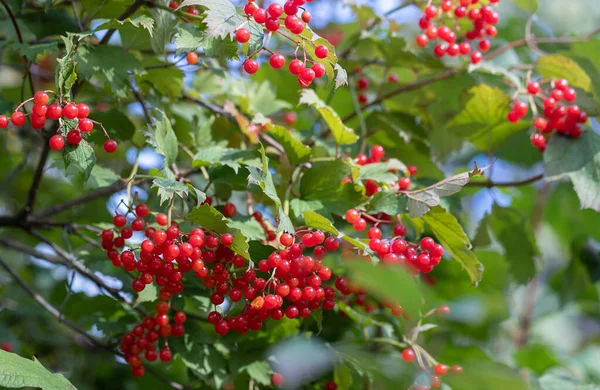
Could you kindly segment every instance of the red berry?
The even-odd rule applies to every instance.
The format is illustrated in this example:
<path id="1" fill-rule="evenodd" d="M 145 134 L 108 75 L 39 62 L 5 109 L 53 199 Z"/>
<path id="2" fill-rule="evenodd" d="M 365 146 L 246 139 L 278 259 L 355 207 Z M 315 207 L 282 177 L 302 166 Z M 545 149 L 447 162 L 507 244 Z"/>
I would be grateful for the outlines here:
<path id="1" fill-rule="evenodd" d="M 528 111 L 528 105 L 524 102 L 522 102 L 518 101 L 520 102 L 515 102 L 513 106 L 513 111 L 520 117 L 522 117 L 526 115 Z"/>
<path id="2" fill-rule="evenodd" d="M 277 387 L 281 387 L 284 383 L 285 382 L 284 378 L 282 374 L 275 372 L 272 376 L 272 381 L 273 385 Z"/>
<path id="3" fill-rule="evenodd" d="M 5 115 L 0 115 L 0 128 L 6 128 L 8 125 L 9 121 L 8 117 L 4 116 Z"/>
<path id="4" fill-rule="evenodd" d="M 291 74 L 295 75 L 299 75 L 302 71 L 304 69 L 304 65 L 303 62 L 297 59 L 293 59 L 289 64 L 289 70 Z"/>
<path id="5" fill-rule="evenodd" d="M 237 30 L 235 34 L 235 38 L 238 42 L 243 43 L 245 43 L 249 41 L 250 37 L 250 33 L 247 29 L 243 28 L 241 28 Z"/>
<path id="6" fill-rule="evenodd" d="M 406 190 L 410 187 L 411 183 L 411 179 L 407 177 L 403 177 L 398 180 L 399 189 L 402 190 Z"/>
<path id="7" fill-rule="evenodd" d="M 551 93 L 551 97 L 557 101 L 559 101 L 563 99 L 564 95 L 563 91 L 558 89 L 554 89 Z"/>
<path id="8" fill-rule="evenodd" d="M 166 362 L 170 361 L 172 358 L 172 354 L 170 350 L 168 349 L 163 349 L 162 351 L 161 349 L 159 356 L 161 361 Z"/>
<path id="9" fill-rule="evenodd" d="M 190 52 L 186 54 L 186 60 L 189 65 L 193 65 L 197 64 L 198 60 L 198 54 L 195 52 Z"/>
<path id="10" fill-rule="evenodd" d="M 85 118 L 79 120 L 78 127 L 81 131 L 87 133 L 92 131 L 94 123 L 90 120 L 91 119 Z"/>
<path id="11" fill-rule="evenodd" d="M 534 127 L 539 130 L 544 131 L 547 126 L 548 123 L 546 119 L 539 117 L 534 120 Z"/>
<path id="12" fill-rule="evenodd" d="M 56 134 L 51 137 L 49 141 L 49 145 L 52 149 L 57 151 L 62 149 L 64 147 L 65 143 L 65 139 L 60 135 Z"/>
<path id="13" fill-rule="evenodd" d="M 326 73 L 326 69 L 324 65 L 320 63 L 317 63 L 313 65 L 311 69 L 314 71 L 316 79 L 317 78 L 321 78 Z"/>
<path id="14" fill-rule="evenodd" d="M 215 329 L 217 334 L 222 335 L 222 336 L 228 333 L 229 327 L 227 321 L 221 320 L 220 321 L 216 323 Z"/>
<path id="15" fill-rule="evenodd" d="M 540 90 L 541 88 L 539 83 L 537 82 L 529 82 L 527 86 L 528 93 L 533 94 L 537 94 Z"/>
<path id="16" fill-rule="evenodd" d="M 275 18 L 276 19 L 270 18 L 265 22 L 265 26 L 268 31 L 273 32 L 277 31 L 280 27 L 280 23 L 279 19 Z"/>
<path id="17" fill-rule="evenodd" d="M 443 364 L 440 363 L 440 364 L 435 365 L 433 370 L 435 375 L 439 377 L 445 375 L 448 371 L 449 367 L 447 365 Z"/>
<path id="18" fill-rule="evenodd" d="M 61 118 L 63 110 L 61 106 L 57 104 L 53 104 L 49 105 L 46 113 L 46 117 L 50 119 L 57 120 Z"/>
<path id="19" fill-rule="evenodd" d="M 78 114 L 78 108 L 76 104 L 72 103 L 66 105 L 63 109 L 63 113 L 64 117 L 71 120 L 76 118 Z"/>
<path id="20" fill-rule="evenodd" d="M 299 76 L 305 83 L 309 83 L 313 81 L 316 76 L 314 70 L 310 68 L 306 68 L 304 69 L 303 69 Z"/>
<path id="21" fill-rule="evenodd" d="M 325 45 L 321 45 L 316 47 L 315 52 L 316 57 L 322 59 L 327 57 L 329 53 L 329 49 Z"/>
<path id="22" fill-rule="evenodd" d="M 436 312 L 438 316 L 443 317 L 449 315 L 451 311 L 450 307 L 446 305 L 442 305 L 437 308 Z M 443 375 L 442 373 L 441 375 Z"/>
<path id="23" fill-rule="evenodd" d="M 367 224 L 365 219 L 361 218 L 359 218 L 354 224 L 353 222 L 353 226 L 356 231 L 363 231 L 366 227 Z"/>
<path id="24" fill-rule="evenodd" d="M 346 212 L 345 217 L 347 222 L 353 224 L 358 221 L 360 217 L 360 213 L 356 210 L 355 209 L 351 209 Z"/>
<path id="25" fill-rule="evenodd" d="M 416 39 L 416 42 L 418 46 L 423 47 L 427 45 L 429 41 L 429 38 L 424 34 L 419 34 Z"/>
<path id="26" fill-rule="evenodd" d="M 258 62 L 252 59 L 249 59 L 245 61 L 243 65 L 245 71 L 249 74 L 253 74 L 257 72 L 259 67 Z"/>
<path id="27" fill-rule="evenodd" d="M 41 117 L 45 117 L 47 112 L 47 107 L 48 106 L 35 104 L 32 109 L 34 115 Z"/>
<path id="28" fill-rule="evenodd" d="M 67 135 L 67 142 L 72 145 L 76 145 L 80 143 L 82 139 L 81 132 L 75 129 L 72 129 Z"/>
<path id="29" fill-rule="evenodd" d="M 447 48 L 445 45 L 441 44 L 437 44 L 434 48 L 434 55 L 439 58 L 443 57 L 445 55 Z"/>
<path id="30" fill-rule="evenodd" d="M 470 52 L 471 48 L 470 44 L 466 42 L 462 42 L 464 43 L 459 44 L 459 53 L 462 55 L 466 55 Z"/>
<path id="31" fill-rule="evenodd" d="M 473 51 L 475 52 L 471 53 L 471 61 L 474 65 L 475 64 L 479 63 L 482 59 L 483 57 L 481 53 L 477 51 Z"/>
<path id="32" fill-rule="evenodd" d="M 279 69 L 283 67 L 285 64 L 285 58 L 283 55 L 279 54 L 276 53 L 271 56 L 269 60 L 270 65 L 275 69 Z"/>
<path id="33" fill-rule="evenodd" d="M 162 226 L 166 226 L 168 222 L 168 217 L 167 215 L 163 213 L 159 213 L 156 217 L 156 221 L 158 225 Z"/>
<path id="34" fill-rule="evenodd" d="M 249 16 L 253 16 L 257 8 L 254 3 L 250 2 L 249 2 L 244 6 L 244 10 L 245 14 Z"/>
<path id="35" fill-rule="evenodd" d="M 568 88 L 563 91 L 564 96 L 564 100 L 568 102 L 571 102 L 575 100 L 577 96 L 577 94 L 575 90 L 571 88 Z"/>
<path id="36" fill-rule="evenodd" d="M 11 120 L 14 126 L 21 126 L 25 124 L 26 120 L 26 117 L 24 113 L 20 112 L 14 112 L 11 116 Z"/>
<path id="37" fill-rule="evenodd" d="M 401 354 L 402 358 L 405 362 L 411 362 L 414 360 L 415 356 L 415 354 L 413 350 L 411 349 L 404 349 Z"/>
<path id="38" fill-rule="evenodd" d="M 485 52 L 489 50 L 491 46 L 491 44 L 489 40 L 481 40 L 479 43 L 479 49 L 483 52 Z"/>
<path id="39" fill-rule="evenodd" d="M 304 11 L 301 16 L 302 20 L 306 23 L 308 23 L 310 22 L 312 18 L 312 14 L 310 12 L 306 11 Z"/>
<path id="40" fill-rule="evenodd" d="M 48 96 L 45 92 L 41 91 L 39 91 L 34 94 L 34 98 L 33 100 L 35 105 L 47 105 L 49 101 L 49 97 Z"/>
<path id="41" fill-rule="evenodd" d="M 223 245 L 228 246 L 232 245 L 233 241 L 233 237 L 231 234 L 227 233 L 221 236 L 221 241 Z"/>
<path id="42" fill-rule="evenodd" d="M 532 145 L 539 149 L 541 148 L 545 148 L 546 144 L 546 140 L 544 136 L 542 134 L 536 133 L 531 136 L 531 139 Z"/>
<path id="43" fill-rule="evenodd" d="M 432 18 L 434 18 L 437 14 L 438 11 L 436 7 L 432 5 L 430 5 L 426 7 L 424 12 L 425 16 L 426 16 L 431 19 Z"/>
<path id="44" fill-rule="evenodd" d="M 236 208 L 234 204 L 232 203 L 226 203 L 223 209 L 223 214 L 227 217 L 231 217 L 236 214 Z"/>
<path id="45" fill-rule="evenodd" d="M 259 8 L 254 11 L 253 15 L 254 21 L 260 24 L 261 24 L 265 23 L 268 17 L 267 13 L 264 9 L 260 8 Z"/>
<path id="46" fill-rule="evenodd" d="M 450 372 L 453 374 L 461 374 L 463 372 L 463 368 L 462 367 L 458 365 L 455 365 L 450 368 Z"/>
<path id="47" fill-rule="evenodd" d="M 569 86 L 568 81 L 564 79 L 560 79 L 555 82 L 555 89 L 557 89 L 563 91 L 567 90 Z"/>
<path id="48" fill-rule="evenodd" d="M 376 145 L 371 148 L 370 153 L 371 157 L 373 161 L 378 162 L 384 157 L 385 153 L 385 149 L 380 145 Z"/>
<path id="49" fill-rule="evenodd" d="M 104 144 L 104 150 L 108 153 L 112 153 L 116 151 L 117 147 L 117 142 L 113 140 L 106 140 Z"/>
<path id="50" fill-rule="evenodd" d="M 77 117 L 80 119 L 86 118 L 89 115 L 90 111 L 89 107 L 85 104 L 81 103 L 77 105 L 78 112 Z"/>
<path id="51" fill-rule="evenodd" d="M 267 11 L 272 18 L 277 18 L 282 15 L 283 11 L 282 7 L 278 4 L 277 3 L 273 3 L 268 6 Z"/>

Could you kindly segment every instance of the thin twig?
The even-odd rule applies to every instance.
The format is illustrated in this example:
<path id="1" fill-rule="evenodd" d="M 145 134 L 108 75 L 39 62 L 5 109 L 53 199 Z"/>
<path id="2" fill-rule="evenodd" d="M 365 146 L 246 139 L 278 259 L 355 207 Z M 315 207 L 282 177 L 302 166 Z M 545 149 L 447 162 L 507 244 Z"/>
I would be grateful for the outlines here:
<path id="1" fill-rule="evenodd" d="M 467 186 L 492 188 L 493 187 L 514 187 L 529 184 L 543 179 L 544 175 L 542 172 L 541 174 L 522 180 L 502 182 L 496 182 L 491 180 L 481 181 L 474 181 L 467 183 Z"/>

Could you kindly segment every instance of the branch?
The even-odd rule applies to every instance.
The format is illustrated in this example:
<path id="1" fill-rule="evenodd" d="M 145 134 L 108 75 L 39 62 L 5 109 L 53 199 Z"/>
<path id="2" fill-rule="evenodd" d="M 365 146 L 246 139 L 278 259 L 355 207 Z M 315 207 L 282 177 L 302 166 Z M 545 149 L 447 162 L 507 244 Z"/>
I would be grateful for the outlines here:
<path id="1" fill-rule="evenodd" d="M 46 137 L 44 137 L 44 143 L 43 147 L 34 176 L 32 183 L 29 190 L 28 195 L 27 201 L 22 213 L 25 217 L 32 211 L 35 201 L 36 197 L 42 178 L 44 170 L 47 160 L 49 156 L 50 148 L 49 144 L 47 141 Z"/>
<path id="2" fill-rule="evenodd" d="M 134 307 L 130 299 L 122 295 L 121 294 L 120 290 L 107 286 L 101 279 L 69 253 L 62 248 L 51 241 L 37 231 L 32 230 L 28 232 L 31 235 L 41 241 L 51 246 L 61 258 L 63 258 L 67 264 L 64 264 L 68 267 L 75 269 L 75 270 L 88 278 L 102 290 L 106 291 L 115 299 L 125 304 L 141 314 L 145 316 L 145 311 L 138 307 Z"/>
<path id="3" fill-rule="evenodd" d="M 64 315 L 37 293 L 31 289 L 19 275 L 6 262 L 1 256 L 0 259 L 0 264 L 20 286 L 33 299 L 43 308 L 59 320 L 59 322 L 63 324 L 73 331 L 83 336 L 93 345 L 100 348 L 110 351 L 111 353 L 115 353 L 110 347 L 97 340 L 68 319 L 64 317 Z"/>
<path id="4" fill-rule="evenodd" d="M 523 180 L 503 182 L 496 182 L 489 179 L 485 181 L 480 181 L 470 182 L 466 184 L 466 186 L 491 188 L 494 187 L 513 187 L 530 184 L 543 179 L 544 175 L 543 173 Z"/>
<path id="5" fill-rule="evenodd" d="M 109 195 L 126 188 L 126 183 L 120 180 L 106 187 L 101 188 L 82 196 L 62 203 L 56 204 L 31 215 L 32 218 L 37 219 L 42 219 L 62 212 L 70 209 L 78 205 L 83 204 L 104 196 Z"/>
<path id="6" fill-rule="evenodd" d="M 11 21 L 17 35 L 19 43 L 24 44 L 23 37 L 15 17 L 11 9 L 5 0 L 0 0 L 6 11 Z M 29 60 L 24 56 L 23 57 L 26 64 L 26 71 L 29 79 L 32 96 L 35 92 L 35 88 L 33 82 L 31 71 L 31 64 Z"/>

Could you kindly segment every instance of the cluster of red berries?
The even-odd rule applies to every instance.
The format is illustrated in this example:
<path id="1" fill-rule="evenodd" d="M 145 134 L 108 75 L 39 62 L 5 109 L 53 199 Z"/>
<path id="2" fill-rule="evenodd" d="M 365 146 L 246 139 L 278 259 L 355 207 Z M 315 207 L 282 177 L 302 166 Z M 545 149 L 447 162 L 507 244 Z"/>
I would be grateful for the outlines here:
<path id="1" fill-rule="evenodd" d="M 78 104 L 70 103 L 63 105 L 57 103 L 49 104 L 49 97 L 46 91 L 39 91 L 35 93 L 33 98 L 27 100 L 20 105 L 11 116 L 10 120 L 15 127 L 23 126 L 26 122 L 28 116 L 24 113 L 17 110 L 29 101 L 33 101 L 32 112 L 29 119 L 31 127 L 39 131 L 45 126 L 46 120 L 50 119 L 55 120 L 61 120 L 64 118 L 70 120 L 77 120 L 77 126 L 68 131 L 64 136 L 60 133 L 65 131 L 62 126 L 57 130 L 57 134 L 52 135 L 49 140 L 49 146 L 54 150 L 61 150 L 65 145 L 65 139 L 70 145 L 75 146 L 79 144 L 83 138 L 83 134 L 88 134 L 93 130 L 94 124 L 100 124 L 88 118 L 90 111 L 89 107 L 85 104 L 81 103 Z M 109 153 L 114 152 L 117 148 L 117 142 L 113 140 L 109 139 L 104 144 L 104 150 Z M 0 114 L 0 128 L 6 128 L 9 123 L 9 118 Z"/>
<path id="2" fill-rule="evenodd" d="M 305 24 L 310 22 L 312 15 L 304 9 L 300 17 L 296 16 L 307 0 L 288 0 L 283 7 L 277 3 L 272 3 L 265 9 L 259 8 L 254 1 L 250 0 L 244 7 L 245 14 L 259 24 L 263 25 L 268 34 L 272 34 L 283 28 L 287 29 L 291 34 L 301 34 L 305 28 Z M 320 78 L 325 75 L 326 69 L 323 64 L 304 59 L 304 61 L 298 59 L 295 52 L 296 58 L 289 62 L 288 68 L 289 72 L 298 77 L 299 84 L 304 88 L 308 87 L 316 78 Z M 272 68 L 279 69 L 285 66 L 286 60 L 282 54 L 272 52 L 268 50 L 271 54 L 268 62 Z M 253 74 L 258 71 L 259 65 L 255 59 L 251 58 L 255 53 L 250 53 L 250 57 L 244 62 L 243 67 L 248 74 Z M 242 26 L 235 31 L 235 39 L 240 43 L 247 43 L 251 37 L 250 32 Z M 329 54 L 329 48 L 324 45 L 314 46 L 314 55 L 319 59 L 325 59 Z M 309 68 L 307 63 L 313 63 Z"/>
<path id="3" fill-rule="evenodd" d="M 206 287 L 215 289 L 210 298 L 213 305 L 219 305 L 224 302 L 224 297 L 227 293 L 230 301 L 236 305 L 235 310 L 230 310 L 224 315 L 215 310 L 209 313 L 208 321 L 215 325 L 215 331 L 222 336 L 233 330 L 242 334 L 252 330 L 259 330 L 266 319 L 280 320 L 285 316 L 289 318 L 308 317 L 312 311 L 320 308 L 331 310 L 335 305 L 335 290 L 330 287 L 323 287 L 323 283 L 329 280 L 332 276 L 331 270 L 323 265 L 321 259 L 329 252 L 339 249 L 339 241 L 334 237 L 326 237 L 322 231 L 304 232 L 301 242 L 295 243 L 295 236 L 286 233 L 280 236 L 279 242 L 285 248 L 274 252 L 259 262 L 256 268 L 250 266 L 238 277 L 229 274 L 223 263 L 216 263 L 213 268 L 214 276 L 203 279 Z M 312 254 L 305 254 L 305 250 L 312 250 Z M 233 265 L 239 268 L 239 263 Z"/>
<path id="4" fill-rule="evenodd" d="M 490 5 L 484 5 L 478 0 L 442 0 L 439 8 L 429 2 L 418 24 L 423 32 L 416 37 L 417 46 L 426 47 L 430 40 L 435 40 L 434 55 L 438 57 L 448 56 L 453 57 L 460 55 L 466 56 L 470 54 L 470 59 L 473 64 L 479 63 L 482 59 L 482 52 L 488 51 L 491 45 L 486 36 L 491 38 L 496 36 L 498 32 L 495 26 L 499 20 L 499 16 Z M 479 40 L 477 45 L 479 50 L 472 50 L 471 44 L 466 41 L 457 43 L 457 35 L 451 28 L 444 24 L 448 21 L 452 23 L 455 31 L 461 31 L 457 20 L 466 17 L 471 21 L 473 28 L 465 33 L 464 38 L 471 41 Z M 490 4 L 498 4 L 500 0 L 489 0 Z"/>
<path id="5" fill-rule="evenodd" d="M 419 385 L 414 385 L 409 388 L 409 390 L 423 390 L 436 389 L 441 387 L 441 377 L 449 373 L 452 374 L 460 374 L 463 372 L 463 368 L 459 365 L 455 365 L 451 367 L 441 363 L 438 363 L 432 367 L 432 372 L 429 378 L 429 386 Z M 412 362 L 416 359 L 416 355 L 413 349 L 407 348 L 402 351 L 401 355 L 402 359 L 406 362 Z"/>
<path id="6" fill-rule="evenodd" d="M 364 75 L 360 75 L 362 72 L 362 67 L 358 66 L 353 72 L 359 75 L 357 82 L 357 90 L 359 91 L 358 98 L 360 104 L 364 105 L 368 103 L 368 97 L 366 93 L 369 87 L 370 83 L 368 78 Z M 398 75 L 394 73 L 390 73 L 387 77 L 387 82 L 392 83 L 398 83 L 399 79 Z"/>
<path id="7" fill-rule="evenodd" d="M 357 165 L 363 166 L 365 165 L 382 162 L 385 155 L 385 149 L 380 145 L 374 145 L 370 151 L 370 157 L 362 153 L 357 155 L 355 160 Z M 371 196 L 381 191 L 381 188 L 376 181 L 369 179 L 365 181 L 366 196 Z M 397 186 L 399 191 L 405 191 L 411 186 L 412 182 L 409 176 L 404 176 L 398 179 Z M 417 166 L 409 166 L 407 169 L 410 176 L 416 175 L 417 171 Z M 352 176 L 342 179 L 342 183 L 352 182 Z"/>
<path id="8" fill-rule="evenodd" d="M 573 102 L 577 96 L 575 89 L 569 87 L 568 81 L 564 79 L 560 79 L 550 83 L 550 87 L 545 94 L 541 92 L 541 85 L 537 82 L 529 82 L 527 86 L 527 94 L 542 100 L 543 111 L 543 116 L 536 117 L 533 121 L 534 128 L 538 131 L 531 135 L 531 142 L 540 152 L 544 152 L 547 144 L 547 139 L 545 135 L 549 135 L 554 131 L 563 136 L 574 138 L 580 138 L 582 131 L 580 124 L 588 121 L 588 115 L 580 109 L 578 105 L 559 104 L 563 100 L 568 103 Z M 527 103 L 520 101 L 516 101 L 513 106 L 507 117 L 508 122 L 516 123 L 522 118 L 527 115 L 529 107 Z M 532 104 L 536 104 L 534 99 Z"/>
<path id="9" fill-rule="evenodd" d="M 435 266 L 439 264 L 444 251 L 442 246 L 435 243 L 433 239 L 429 237 L 424 237 L 419 244 L 410 243 L 403 238 L 406 234 L 406 227 L 401 224 L 396 224 L 393 229 L 394 237 L 386 239 L 382 239 L 382 230 L 376 226 L 371 227 L 367 233 L 369 240 L 369 248 L 375 252 L 380 257 L 383 264 L 406 266 L 410 272 L 414 274 L 431 272 Z M 346 221 L 351 224 L 356 231 L 365 231 L 367 224 L 367 220 L 362 217 L 363 213 L 355 209 L 351 209 L 346 212 L 345 217 Z"/>
<path id="10" fill-rule="evenodd" d="M 171 322 L 168 314 L 170 310 L 170 305 L 164 301 L 159 301 L 156 306 L 156 317 L 147 317 L 139 324 L 134 327 L 131 332 L 124 334 L 121 341 L 120 348 L 124 355 L 124 358 L 131 367 L 132 376 L 139 377 L 143 376 L 145 371 L 143 365 L 141 355 L 143 352 L 143 356 L 147 362 L 153 362 L 159 359 L 163 362 L 169 362 L 172 358 L 172 353 L 169 348 L 167 339 L 169 336 L 182 337 L 185 333 L 185 329 L 184 324 L 188 318 L 184 312 L 177 312 L 174 314 Z M 162 336 L 164 347 L 157 352 L 157 344 Z"/>

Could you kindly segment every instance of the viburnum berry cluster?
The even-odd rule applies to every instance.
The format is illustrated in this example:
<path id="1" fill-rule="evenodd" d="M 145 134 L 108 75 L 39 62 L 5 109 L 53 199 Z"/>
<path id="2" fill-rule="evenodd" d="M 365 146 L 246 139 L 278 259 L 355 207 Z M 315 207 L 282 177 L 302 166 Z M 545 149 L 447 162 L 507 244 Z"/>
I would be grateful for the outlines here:
<path id="1" fill-rule="evenodd" d="M 422 33 L 417 36 L 416 40 L 417 46 L 426 47 L 431 40 L 435 42 L 433 50 L 434 55 L 441 58 L 446 55 L 453 57 L 460 55 L 465 56 L 470 55 L 470 61 L 475 65 L 483 59 L 482 53 L 490 49 L 492 43 L 485 37 L 494 38 L 498 32 L 495 26 L 499 20 L 499 16 L 492 6 L 501 0 L 490 0 L 485 2 L 478 0 L 442 0 L 438 7 L 432 4 L 431 0 L 427 4 L 419 23 Z M 458 37 L 457 31 L 460 35 L 461 29 L 459 19 L 467 18 L 473 27 L 462 36 Z M 473 47 L 475 40 L 477 45 Z"/>
<path id="2" fill-rule="evenodd" d="M 356 156 L 355 161 L 357 165 L 362 166 L 370 164 L 377 163 L 384 161 L 385 149 L 380 145 L 376 145 L 371 148 L 369 157 L 365 154 L 361 153 Z M 398 178 L 397 187 L 399 191 L 403 191 L 409 189 L 412 183 L 410 176 L 416 175 L 418 170 L 416 166 L 408 166 L 407 171 L 408 175 Z M 366 196 L 371 196 L 381 191 L 381 187 L 373 180 L 369 179 L 365 181 Z M 352 182 L 352 177 L 348 177 L 343 180 L 343 183 Z"/>
<path id="3" fill-rule="evenodd" d="M 28 115 L 31 127 L 37 130 L 41 130 L 49 119 L 59 121 L 59 126 L 55 134 L 50 137 L 49 142 L 49 146 L 54 150 L 61 150 L 65 146 L 65 142 L 72 146 L 77 146 L 93 129 L 95 124 L 99 125 L 108 139 L 104 144 L 104 150 L 109 153 L 113 153 L 117 148 L 117 142 L 111 139 L 101 123 L 88 118 L 90 111 L 89 107 L 85 103 L 59 102 L 50 104 L 50 99 L 48 94 L 54 94 L 54 91 L 37 91 L 33 97 L 21 103 L 11 115 L 10 120 L 14 126 L 19 127 L 25 125 Z M 32 112 L 29 114 L 19 111 L 27 103 L 33 101 Z M 4 115 L 0 115 L 0 128 L 6 128 L 9 123 L 9 118 Z"/>
<path id="4" fill-rule="evenodd" d="M 562 79 L 542 82 L 532 81 L 528 83 L 526 91 L 518 91 L 517 96 L 521 94 L 528 95 L 528 103 L 518 100 L 513 103 L 512 109 L 506 117 L 509 122 L 515 123 L 527 115 L 530 105 L 534 114 L 533 123 L 535 131 L 531 136 L 531 144 L 541 152 L 545 151 L 548 137 L 554 132 L 561 136 L 572 138 L 579 138 L 582 133 L 580 124 L 587 123 L 588 115 L 575 104 L 565 104 L 574 102 L 578 96 L 575 89 L 569 87 L 568 80 Z M 542 115 L 539 115 L 536 98 L 541 101 Z M 548 83 L 548 88 L 542 92 L 542 85 Z"/>
<path id="5" fill-rule="evenodd" d="M 441 363 L 436 363 L 431 369 L 431 374 L 429 377 L 429 386 L 421 385 L 414 385 L 409 388 L 409 390 L 425 390 L 441 388 L 442 383 L 441 378 L 447 374 L 460 374 L 463 372 L 463 368 L 458 365 L 449 366 Z M 406 362 L 412 362 L 416 359 L 416 354 L 414 350 L 410 348 L 402 350 L 401 357 Z"/>
<path id="6" fill-rule="evenodd" d="M 269 37 L 275 32 L 295 42 L 297 46 L 294 54 L 294 58 L 289 62 L 288 69 L 290 73 L 298 77 L 298 83 L 304 88 L 310 86 L 313 81 L 325 75 L 326 67 L 321 63 L 307 59 L 305 51 L 303 60 L 298 59 L 298 51 L 301 46 L 294 36 L 299 40 L 306 38 L 298 36 L 305 30 L 306 26 L 312 19 L 312 15 L 302 7 L 307 1 L 311 2 L 313 0 L 289 0 L 282 6 L 277 3 L 272 3 L 265 9 L 259 7 L 254 0 L 250 0 L 244 7 L 245 14 L 255 22 L 261 25 Z M 282 69 L 286 63 L 286 59 L 282 54 L 271 51 L 264 46 L 254 52 L 249 54 L 243 65 L 244 70 L 249 74 L 255 74 L 259 68 L 259 64 L 253 57 L 263 50 L 270 53 L 269 62 L 270 66 L 275 69 Z M 308 39 L 307 45 L 311 45 L 311 53 L 318 59 L 325 59 L 330 53 L 330 48 L 323 44 L 318 45 Z M 251 32 L 242 25 L 235 31 L 235 39 L 242 44 L 251 41 Z"/>

